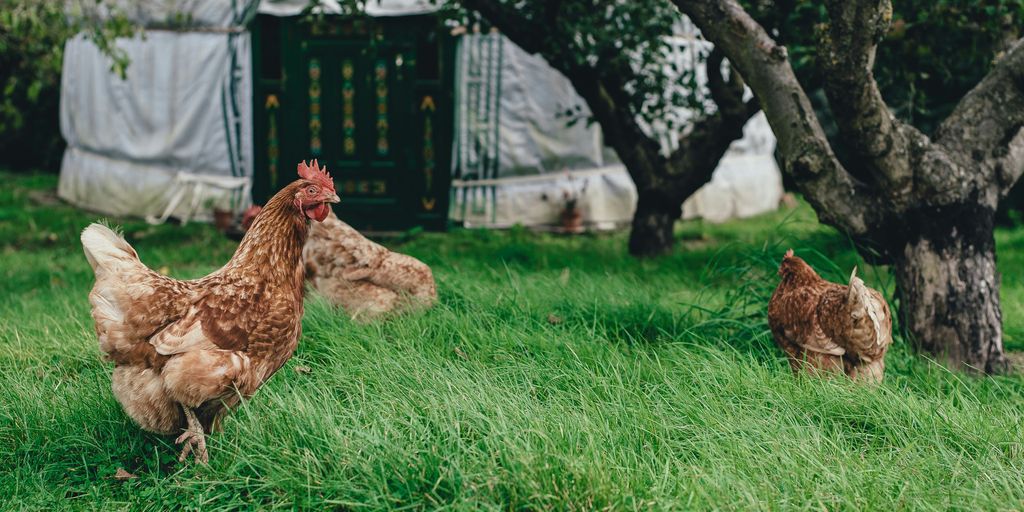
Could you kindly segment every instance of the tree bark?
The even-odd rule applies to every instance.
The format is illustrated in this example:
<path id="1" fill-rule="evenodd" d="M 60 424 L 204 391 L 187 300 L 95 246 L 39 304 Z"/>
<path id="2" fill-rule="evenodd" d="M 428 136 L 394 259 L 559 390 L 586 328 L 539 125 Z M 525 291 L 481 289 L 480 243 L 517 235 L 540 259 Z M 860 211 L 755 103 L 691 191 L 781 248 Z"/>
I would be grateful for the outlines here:
<path id="1" fill-rule="evenodd" d="M 841 135 L 856 163 L 847 165 L 847 170 L 856 171 L 864 170 L 862 177 L 877 184 L 878 189 L 895 209 L 904 208 L 913 202 L 912 194 L 914 162 L 911 157 L 911 147 L 921 147 L 928 143 L 927 138 L 913 127 L 897 120 L 885 103 L 872 72 L 877 45 L 889 28 L 893 12 L 890 0 L 828 0 L 826 4 L 831 20 L 827 25 L 827 35 L 821 38 L 818 50 L 820 67 L 825 76 L 823 86 Z"/>
<path id="2" fill-rule="evenodd" d="M 628 245 L 630 254 L 639 257 L 651 257 L 660 255 L 670 252 L 674 245 L 674 224 L 680 218 L 682 201 L 675 200 L 666 197 L 655 191 L 640 191 L 638 198 L 637 208 L 632 219 L 632 226 Z"/>
<path id="3" fill-rule="evenodd" d="M 929 211 L 930 216 L 944 217 L 949 223 L 937 223 L 906 244 L 901 255 L 895 259 L 893 270 L 896 278 L 901 322 L 909 340 L 916 349 L 933 355 L 950 368 L 964 368 L 986 373 L 999 373 L 1007 370 L 1007 361 L 1003 354 L 1001 314 L 999 295 L 999 276 L 997 271 L 992 226 L 994 212 L 974 205 L 966 205 L 942 211 Z"/>

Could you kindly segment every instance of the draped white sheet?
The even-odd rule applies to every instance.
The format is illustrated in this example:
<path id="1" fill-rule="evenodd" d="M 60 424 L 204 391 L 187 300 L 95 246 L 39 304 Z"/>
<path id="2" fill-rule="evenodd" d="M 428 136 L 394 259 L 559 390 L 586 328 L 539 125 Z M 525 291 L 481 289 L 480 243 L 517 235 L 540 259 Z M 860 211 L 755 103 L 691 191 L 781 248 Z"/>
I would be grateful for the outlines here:
<path id="1" fill-rule="evenodd" d="M 68 41 L 65 47 L 60 115 L 62 133 L 68 144 L 62 165 L 58 194 L 69 202 L 104 214 L 163 217 L 174 198 L 179 198 L 168 214 L 181 218 L 209 219 L 214 208 L 242 211 L 248 204 L 252 170 L 251 101 L 249 35 L 245 33 L 212 33 L 149 31 L 145 35 L 116 41 L 130 59 L 126 80 L 110 72 L 110 59 L 82 35 Z"/>

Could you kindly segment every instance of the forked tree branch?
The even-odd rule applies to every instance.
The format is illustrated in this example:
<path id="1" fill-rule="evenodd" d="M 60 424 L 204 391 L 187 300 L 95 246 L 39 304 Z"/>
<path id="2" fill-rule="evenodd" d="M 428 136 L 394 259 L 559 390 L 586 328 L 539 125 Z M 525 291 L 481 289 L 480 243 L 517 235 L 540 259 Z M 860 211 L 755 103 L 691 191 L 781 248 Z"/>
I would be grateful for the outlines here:
<path id="1" fill-rule="evenodd" d="M 761 109 L 756 96 L 747 102 L 743 102 L 744 84 L 737 70 L 732 68 L 728 82 L 722 77 L 721 68 L 726 54 L 716 47 L 712 50 L 705 63 L 707 72 L 707 87 L 717 107 L 717 112 L 695 122 L 691 130 L 680 137 L 678 147 L 670 156 L 671 167 L 680 177 L 671 183 L 671 194 L 684 199 L 694 193 L 704 184 L 710 180 L 717 165 L 733 142 L 743 137 L 743 129 L 747 121 Z"/>
<path id="2" fill-rule="evenodd" d="M 880 181 L 881 187 L 897 209 L 911 201 L 914 167 L 909 154 L 912 143 L 924 144 L 927 140 L 918 130 L 897 120 L 883 99 L 872 72 L 877 44 L 883 38 L 891 23 L 892 7 L 890 0 L 829 0 L 827 4 L 830 20 L 820 39 L 819 53 L 823 74 L 824 88 L 841 134 L 853 152 L 855 160 L 846 164 L 865 168 L 873 179 Z"/>
<path id="3" fill-rule="evenodd" d="M 543 39 L 557 29 L 558 2 L 546 2 L 540 19 L 527 19 L 509 3 L 498 0 L 462 0 L 463 6 L 477 11 L 525 51 L 543 56 L 549 63 L 568 78 L 579 95 L 587 102 L 592 114 L 601 126 L 607 143 L 612 146 L 629 171 L 636 186 L 643 192 L 654 192 L 668 204 L 674 202 L 680 203 L 710 179 L 718 162 L 733 141 L 741 137 L 744 124 L 758 110 L 757 101 L 742 102 L 743 85 L 737 73 L 727 82 L 721 78 L 720 68 L 722 53 L 716 53 L 717 65 L 709 66 L 709 88 L 718 108 L 717 112 L 697 122 L 680 140 L 679 148 L 667 159 L 661 154 L 659 142 L 643 132 L 631 105 L 635 103 L 629 84 L 641 78 L 624 55 L 601 55 L 597 67 L 560 57 L 544 46 L 552 41 Z"/>
<path id="4" fill-rule="evenodd" d="M 785 169 L 797 182 L 824 222 L 838 227 L 855 236 L 868 234 L 871 226 L 881 224 L 886 214 L 885 205 L 878 196 L 856 181 L 839 162 L 832 150 L 809 101 L 789 64 L 785 48 L 777 44 L 759 24 L 734 0 L 673 0 L 676 6 L 691 18 L 707 39 L 722 49 L 758 98 L 775 133 Z"/>
<path id="5" fill-rule="evenodd" d="M 986 76 L 970 91 L 964 96 L 950 115 L 942 123 L 936 131 L 934 138 L 937 143 L 969 155 L 975 161 L 990 167 L 998 183 L 1001 194 L 1005 195 L 1024 171 L 1024 134 L 1024 39 L 1020 39 L 1002 56 Z"/>

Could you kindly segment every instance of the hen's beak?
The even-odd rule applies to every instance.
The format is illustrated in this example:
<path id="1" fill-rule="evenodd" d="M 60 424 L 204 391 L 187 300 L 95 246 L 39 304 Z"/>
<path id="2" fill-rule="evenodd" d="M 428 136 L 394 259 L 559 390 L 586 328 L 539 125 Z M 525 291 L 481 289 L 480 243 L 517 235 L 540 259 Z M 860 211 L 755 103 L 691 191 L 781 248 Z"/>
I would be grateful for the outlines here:
<path id="1" fill-rule="evenodd" d="M 340 200 L 339 196 L 335 193 L 329 197 L 325 199 L 325 202 L 330 203 L 338 203 L 341 201 Z"/>

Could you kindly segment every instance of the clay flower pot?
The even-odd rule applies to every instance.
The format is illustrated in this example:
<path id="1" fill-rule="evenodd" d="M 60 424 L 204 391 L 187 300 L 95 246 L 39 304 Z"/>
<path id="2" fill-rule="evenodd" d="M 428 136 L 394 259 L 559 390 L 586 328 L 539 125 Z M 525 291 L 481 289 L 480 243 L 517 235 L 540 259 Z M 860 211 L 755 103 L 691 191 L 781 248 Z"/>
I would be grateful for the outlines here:
<path id="1" fill-rule="evenodd" d="M 234 213 L 229 210 L 214 209 L 213 213 L 214 217 L 214 226 L 221 232 L 227 232 L 231 227 L 234 220 Z"/>
<path id="2" fill-rule="evenodd" d="M 582 212 L 576 205 L 567 205 L 561 213 L 560 218 L 561 226 L 565 232 L 574 233 L 578 233 L 583 231 L 582 220 Z"/>

